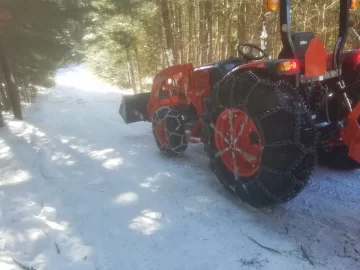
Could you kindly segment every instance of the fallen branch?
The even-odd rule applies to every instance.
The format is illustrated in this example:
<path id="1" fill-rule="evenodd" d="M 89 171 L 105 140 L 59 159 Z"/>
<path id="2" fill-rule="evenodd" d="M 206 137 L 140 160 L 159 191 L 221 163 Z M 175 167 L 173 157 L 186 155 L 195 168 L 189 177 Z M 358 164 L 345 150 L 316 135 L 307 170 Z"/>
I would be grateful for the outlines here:
<path id="1" fill-rule="evenodd" d="M 257 258 L 253 258 L 250 260 L 241 259 L 240 261 L 242 264 L 242 266 L 250 266 L 257 265 L 261 267 L 265 266 L 262 264 L 261 263 Z"/>
<path id="2" fill-rule="evenodd" d="M 39 228 L 49 237 L 50 237 L 48 233 L 42 228 Z"/>
<path id="3" fill-rule="evenodd" d="M 249 236 L 247 236 L 248 238 L 256 244 L 264 249 L 265 249 L 274 253 L 281 254 L 281 252 L 272 248 L 268 247 L 265 246 L 257 242 L 256 240 Z"/>
<path id="4" fill-rule="evenodd" d="M 24 270 L 36 270 L 36 269 L 32 267 L 30 268 L 20 263 L 13 258 L 12 259 L 13 261 Z"/>
<path id="5" fill-rule="evenodd" d="M 240 229 L 241 233 L 245 236 L 247 237 L 256 244 L 264 249 L 265 249 L 274 253 L 281 254 L 281 252 L 272 248 L 268 247 L 265 246 L 261 244 L 251 237 L 246 234 Z"/>
<path id="6" fill-rule="evenodd" d="M 56 242 L 54 242 L 57 252 L 59 255 L 61 253 L 60 249 Z"/>
<path id="7" fill-rule="evenodd" d="M 302 245 L 301 244 L 301 248 L 303 255 L 303 257 L 308 260 L 308 262 L 312 265 L 314 265 L 313 261 L 312 261 L 304 249 Z"/>

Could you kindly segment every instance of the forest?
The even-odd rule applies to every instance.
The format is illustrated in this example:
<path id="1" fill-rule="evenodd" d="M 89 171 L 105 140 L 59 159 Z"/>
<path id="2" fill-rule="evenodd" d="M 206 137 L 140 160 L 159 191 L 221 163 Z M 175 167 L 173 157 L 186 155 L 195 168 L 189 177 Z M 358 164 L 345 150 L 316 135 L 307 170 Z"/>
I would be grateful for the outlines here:
<path id="1" fill-rule="evenodd" d="M 1 21 L 0 54 L 3 63 L 0 75 L 0 97 L 3 110 L 8 110 L 11 103 L 8 88 L 17 87 L 21 103 L 32 103 L 39 88 L 54 86 L 54 74 L 59 67 L 73 63 L 81 63 L 86 62 L 93 72 L 104 80 L 119 87 L 133 89 L 134 93 L 148 90 L 152 78 L 157 72 L 169 65 L 183 63 L 203 64 L 236 56 L 235 46 L 239 41 L 253 43 L 265 49 L 271 58 L 276 58 L 281 48 L 279 18 L 278 12 L 269 12 L 265 9 L 263 0 L 104 0 L 0 0 L 0 15 L 11 14 L 11 19 Z M 339 0 L 293 0 L 291 5 L 292 23 L 292 31 L 311 31 L 322 39 L 328 50 L 332 50 L 338 32 Z M 349 32 L 346 48 L 359 48 L 360 13 L 358 9 L 351 13 L 352 28 Z M 11 77 L 14 78 L 15 85 L 11 85 Z M 7 76 L 10 84 L 6 82 Z"/>
<path id="2" fill-rule="evenodd" d="M 122 1 L 110 0 L 97 0 L 92 3 L 96 10 L 90 13 L 92 23 L 87 30 L 87 60 L 98 74 L 111 83 L 134 89 L 143 89 L 146 78 L 151 77 L 163 68 L 169 65 L 179 63 L 192 63 L 196 65 L 208 63 L 231 57 L 236 55 L 235 46 L 239 41 L 253 43 L 266 49 L 270 57 L 276 58 L 281 48 L 279 18 L 279 12 L 268 12 L 264 7 L 264 0 L 126 0 Z M 312 31 L 325 42 L 327 50 L 332 50 L 337 36 L 339 16 L 339 0 L 293 0 L 291 5 L 292 13 L 292 31 Z M 350 30 L 347 47 L 360 48 L 359 38 Z M 359 22 L 359 10 L 351 13 L 351 20 L 354 24 L 354 30 L 358 29 L 355 24 Z"/>
<path id="3" fill-rule="evenodd" d="M 14 103 L 14 116 L 18 119 L 22 119 L 20 104 L 33 103 L 39 89 L 53 86 L 55 73 L 57 69 L 67 64 L 80 62 L 83 57 L 83 49 L 82 40 L 91 1 L 83 0 L 61 0 L 55 1 L 45 0 L 0 0 L 0 62 L 1 66 L 0 79 L 0 93 L 1 109 L 7 112 Z"/>

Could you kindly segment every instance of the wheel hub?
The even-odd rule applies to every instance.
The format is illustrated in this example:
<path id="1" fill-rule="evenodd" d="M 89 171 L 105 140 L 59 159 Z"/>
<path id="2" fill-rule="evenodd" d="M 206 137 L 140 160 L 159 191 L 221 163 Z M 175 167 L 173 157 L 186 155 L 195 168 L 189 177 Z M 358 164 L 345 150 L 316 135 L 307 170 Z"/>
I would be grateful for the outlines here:
<path id="1" fill-rule="evenodd" d="M 251 177 L 258 171 L 262 156 L 263 144 L 258 130 L 252 119 L 242 110 L 235 108 L 227 109 L 222 112 L 217 119 L 215 127 L 216 128 L 215 135 L 215 143 L 220 156 L 226 168 L 233 173 L 243 177 Z"/>

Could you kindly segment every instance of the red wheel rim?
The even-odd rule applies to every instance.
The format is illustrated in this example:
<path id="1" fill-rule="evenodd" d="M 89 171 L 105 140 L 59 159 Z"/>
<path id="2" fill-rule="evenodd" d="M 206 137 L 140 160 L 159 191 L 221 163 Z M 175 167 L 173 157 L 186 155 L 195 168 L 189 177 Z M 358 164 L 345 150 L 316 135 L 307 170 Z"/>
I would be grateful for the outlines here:
<path id="1" fill-rule="evenodd" d="M 167 146 L 168 144 L 168 140 L 167 136 L 166 129 L 165 125 L 163 121 L 160 121 L 156 123 L 156 135 L 159 141 L 162 146 Z"/>
<path id="2" fill-rule="evenodd" d="M 216 123 L 215 142 L 218 151 L 221 156 L 222 161 L 228 170 L 242 177 L 251 177 L 258 171 L 262 157 L 263 145 L 260 134 L 253 120 L 243 111 L 234 107 L 233 109 L 228 109 L 222 112 L 217 119 Z M 230 126 L 230 119 L 232 124 Z M 231 118 L 231 113 L 232 115 L 232 121 Z M 232 125 L 233 131 L 231 128 Z"/>

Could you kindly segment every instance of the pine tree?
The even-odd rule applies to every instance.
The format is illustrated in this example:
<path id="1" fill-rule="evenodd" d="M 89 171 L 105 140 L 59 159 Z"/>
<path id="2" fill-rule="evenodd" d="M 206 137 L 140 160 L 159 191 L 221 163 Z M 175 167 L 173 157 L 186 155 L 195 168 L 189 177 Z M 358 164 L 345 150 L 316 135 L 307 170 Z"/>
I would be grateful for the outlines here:
<path id="1" fill-rule="evenodd" d="M 60 67 L 66 64 L 80 61 L 83 57 L 84 49 L 81 43 L 85 25 L 82 22 L 86 22 L 88 9 L 91 3 L 87 0 L 60 0 L 56 1 L 48 0 L 0 0 L 0 10 L 4 10 L 11 13 L 12 19 L 3 31 L 2 40 L 3 52 L 7 65 L 5 69 L 0 83 L 4 83 L 4 79 L 13 77 L 13 81 L 17 85 L 7 85 L 8 94 L 12 92 L 8 89 L 16 86 L 20 90 L 19 97 L 23 102 L 32 102 L 36 94 L 37 87 L 49 87 L 54 85 L 54 78 L 56 70 Z M 10 98 L 10 94 L 6 97 Z"/>

